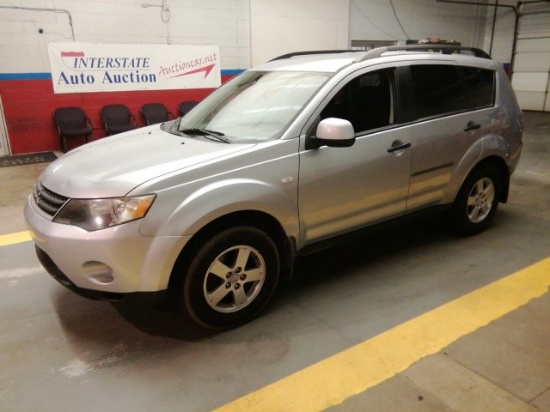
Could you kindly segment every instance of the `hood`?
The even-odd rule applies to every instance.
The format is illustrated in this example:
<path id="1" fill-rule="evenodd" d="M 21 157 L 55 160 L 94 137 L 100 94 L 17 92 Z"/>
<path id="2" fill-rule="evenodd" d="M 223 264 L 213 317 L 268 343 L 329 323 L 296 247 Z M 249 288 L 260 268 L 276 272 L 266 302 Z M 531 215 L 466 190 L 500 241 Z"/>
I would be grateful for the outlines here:
<path id="1" fill-rule="evenodd" d="M 254 145 L 248 144 L 231 144 L 206 141 L 199 137 L 184 137 L 171 134 L 161 129 L 159 124 L 116 135 L 106 137 L 100 140 L 80 147 L 66 154 L 49 165 L 39 178 L 40 182 L 50 190 L 67 197 L 80 198 L 112 197 L 123 196 L 139 185 L 151 179 L 221 157 L 225 157 Z"/>

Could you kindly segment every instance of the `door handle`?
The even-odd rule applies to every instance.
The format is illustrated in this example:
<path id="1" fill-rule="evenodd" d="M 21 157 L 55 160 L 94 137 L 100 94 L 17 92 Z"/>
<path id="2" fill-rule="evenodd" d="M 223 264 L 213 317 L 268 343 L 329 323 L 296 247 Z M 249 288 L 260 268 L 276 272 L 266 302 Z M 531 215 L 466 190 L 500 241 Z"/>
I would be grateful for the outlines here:
<path id="1" fill-rule="evenodd" d="M 399 144 L 393 145 L 389 148 L 387 150 L 388 153 L 392 153 L 397 151 L 406 149 L 410 147 L 411 147 L 411 143 L 402 143 L 396 142 Z M 395 141 L 394 144 L 396 143 Z"/>
<path id="2" fill-rule="evenodd" d="M 464 130 L 466 132 L 479 129 L 482 126 L 478 123 L 473 122 L 475 121 L 469 121 Z"/>

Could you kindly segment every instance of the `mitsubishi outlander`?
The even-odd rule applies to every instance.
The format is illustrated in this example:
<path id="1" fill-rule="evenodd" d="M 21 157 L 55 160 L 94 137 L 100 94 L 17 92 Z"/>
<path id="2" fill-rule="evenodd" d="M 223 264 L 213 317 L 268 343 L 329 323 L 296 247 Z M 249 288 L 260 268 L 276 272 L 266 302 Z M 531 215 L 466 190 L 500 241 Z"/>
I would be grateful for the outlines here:
<path id="1" fill-rule="evenodd" d="M 507 202 L 510 178 L 521 156 L 522 115 L 503 67 L 479 49 L 444 46 L 414 47 L 383 47 L 369 51 L 326 51 L 289 54 L 244 72 L 216 90 L 184 117 L 98 140 L 71 151 L 48 166 L 38 179 L 25 207 L 25 216 L 41 263 L 54 278 L 73 291 L 93 299 L 120 300 L 131 297 L 154 297 L 168 300 L 199 325 L 208 328 L 231 328 L 253 318 L 269 302 L 282 276 L 290 274 L 296 257 L 338 238 L 397 219 L 429 211 L 445 211 L 454 230 L 463 235 L 472 235 L 488 228 L 500 202 Z"/>

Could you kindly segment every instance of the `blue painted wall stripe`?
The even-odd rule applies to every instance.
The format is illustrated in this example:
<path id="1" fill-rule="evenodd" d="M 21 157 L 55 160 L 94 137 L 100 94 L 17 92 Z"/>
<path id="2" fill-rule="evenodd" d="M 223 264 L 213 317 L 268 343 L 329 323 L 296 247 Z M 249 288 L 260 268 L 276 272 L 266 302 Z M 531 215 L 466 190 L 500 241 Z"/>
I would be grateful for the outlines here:
<path id="1" fill-rule="evenodd" d="M 232 76 L 237 75 L 245 71 L 245 69 L 228 69 L 226 70 L 221 70 L 221 74 L 224 75 L 230 75 Z"/>
<path id="2" fill-rule="evenodd" d="M 51 80 L 51 73 L 0 73 L 0 81 L 5 80 Z"/>

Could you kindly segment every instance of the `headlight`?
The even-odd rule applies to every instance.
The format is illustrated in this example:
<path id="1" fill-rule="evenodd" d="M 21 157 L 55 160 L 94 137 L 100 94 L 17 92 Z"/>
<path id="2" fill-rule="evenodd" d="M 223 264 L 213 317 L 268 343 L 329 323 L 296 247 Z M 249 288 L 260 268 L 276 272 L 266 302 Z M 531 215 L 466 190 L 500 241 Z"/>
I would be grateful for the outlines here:
<path id="1" fill-rule="evenodd" d="M 77 226 L 89 231 L 94 231 L 118 225 L 135 220 L 139 219 L 144 217 L 150 208 L 155 198 L 155 195 L 119 198 L 95 199 L 70 199 L 57 214 L 53 220 L 54 222 L 59 223 Z"/>

